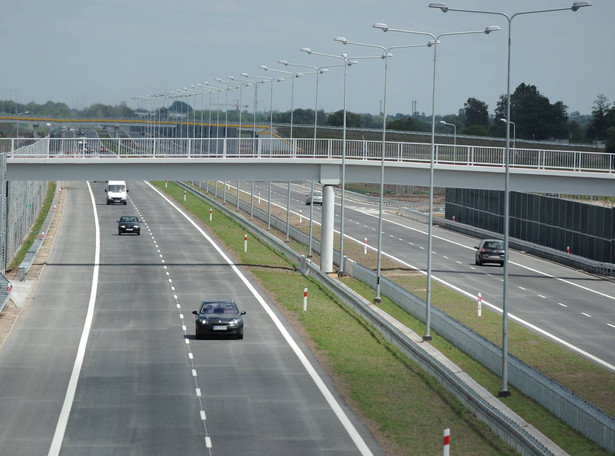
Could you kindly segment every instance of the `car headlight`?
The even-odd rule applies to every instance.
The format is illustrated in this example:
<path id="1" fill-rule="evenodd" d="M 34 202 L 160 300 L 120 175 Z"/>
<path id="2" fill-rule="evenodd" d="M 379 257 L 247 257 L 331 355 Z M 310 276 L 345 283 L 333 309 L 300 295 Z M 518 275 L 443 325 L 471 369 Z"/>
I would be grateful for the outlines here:
<path id="1" fill-rule="evenodd" d="M 120 225 L 120 228 L 124 229 L 127 227 L 124 225 Z"/>
<path id="2" fill-rule="evenodd" d="M 199 322 L 204 325 L 208 324 L 208 320 L 205 318 L 201 318 L 200 317 Z"/>
<path id="3" fill-rule="evenodd" d="M 229 321 L 229 326 L 237 326 L 239 323 L 239 319 L 233 319 Z"/>

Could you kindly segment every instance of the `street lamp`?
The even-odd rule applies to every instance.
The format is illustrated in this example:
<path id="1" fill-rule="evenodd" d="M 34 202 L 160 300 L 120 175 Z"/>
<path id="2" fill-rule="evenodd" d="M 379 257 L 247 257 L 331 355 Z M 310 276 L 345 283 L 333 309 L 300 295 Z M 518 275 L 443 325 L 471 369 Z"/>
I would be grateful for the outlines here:
<path id="1" fill-rule="evenodd" d="M 510 123 L 513 127 L 513 139 L 512 146 L 513 150 L 515 148 L 516 138 L 516 126 L 514 122 L 510 121 Z M 504 118 L 500 118 L 499 121 L 506 123 L 507 121 L 508 120 Z"/>
<path id="2" fill-rule="evenodd" d="M 383 127 L 382 136 L 381 159 L 380 191 L 379 208 L 378 239 L 377 244 L 377 270 L 376 295 L 373 302 L 381 303 L 380 289 L 381 291 L 381 268 L 382 246 L 384 187 L 384 181 L 386 142 L 386 119 L 387 113 L 386 109 L 387 91 L 388 58 L 392 56 L 390 52 L 392 49 L 418 47 L 424 47 L 428 44 L 403 45 L 397 45 L 387 48 L 383 46 L 349 41 L 343 37 L 338 37 L 334 40 L 346 45 L 353 45 L 379 49 L 383 51 L 381 58 L 384 60 L 384 83 L 383 106 Z"/>
<path id="3" fill-rule="evenodd" d="M 453 123 L 449 123 L 441 119 L 440 124 L 450 126 L 452 126 L 454 131 L 454 152 L 456 152 L 456 125 Z"/>
<path id="4" fill-rule="evenodd" d="M 506 131 L 505 166 L 504 207 L 504 233 L 505 255 L 503 278 L 503 297 L 502 310 L 503 318 L 502 351 L 502 387 L 499 393 L 499 397 L 507 397 L 511 395 L 508 389 L 508 368 L 507 364 L 508 358 L 508 275 L 509 264 L 508 259 L 509 235 L 509 163 L 510 141 L 510 122 L 508 122 Z M 583 7 L 591 6 L 591 2 L 582 1 L 580 2 L 574 2 L 571 7 L 541 10 L 527 11 L 520 12 L 510 15 L 502 12 L 478 10 L 469 10 L 449 8 L 446 3 L 437 2 L 429 4 L 429 7 L 439 9 L 445 13 L 449 11 L 484 14 L 496 15 L 504 17 L 508 23 L 507 80 L 507 110 L 506 119 L 510 119 L 510 84 L 511 62 L 511 31 L 512 21 L 516 16 L 531 14 L 570 10 L 575 11 Z"/>
<path id="5" fill-rule="evenodd" d="M 219 84 L 220 85 L 225 88 L 225 138 L 229 137 L 228 136 L 227 132 L 228 128 L 228 92 L 229 90 L 237 88 L 237 86 L 230 86 L 226 84 L 224 84 L 225 81 L 220 78 L 216 78 L 216 80 Z"/>
<path id="6" fill-rule="evenodd" d="M 269 71 L 281 73 L 289 75 L 292 77 L 291 90 L 291 102 L 290 125 L 290 135 L 291 145 L 292 147 L 293 133 L 293 125 L 294 103 L 294 83 L 295 79 L 303 75 L 304 74 L 299 72 L 295 73 L 287 71 L 275 69 L 270 68 L 265 65 L 260 65 L 260 68 L 266 71 Z"/>
<path id="7" fill-rule="evenodd" d="M 340 266 L 338 275 L 344 275 L 344 219 L 345 197 L 345 170 L 346 148 L 346 121 L 347 111 L 346 107 L 347 79 L 348 67 L 359 62 L 358 61 L 349 59 L 347 54 L 335 55 L 313 51 L 309 48 L 305 47 L 300 50 L 310 55 L 312 54 L 339 59 L 343 60 L 344 72 L 343 99 L 343 134 L 342 157 L 341 195 L 340 214 Z M 321 250 L 321 259 L 323 254 Z"/>
<path id="8" fill-rule="evenodd" d="M 303 75 L 303 73 L 295 73 L 283 70 L 274 69 L 270 68 L 265 65 L 261 65 L 260 68 L 266 71 L 276 72 L 290 75 L 292 77 L 291 90 L 291 102 L 290 125 L 290 135 L 291 151 L 294 157 L 296 149 L 293 144 L 293 126 L 294 104 L 294 83 L 295 79 Z M 289 242 L 290 224 L 290 210 L 291 188 L 291 183 L 290 179 L 288 182 L 287 199 L 287 211 L 286 242 Z"/>
<path id="9" fill-rule="evenodd" d="M 279 60 L 278 63 L 287 66 L 293 66 L 297 67 L 310 68 L 314 70 L 313 74 L 315 74 L 315 93 L 314 116 L 313 154 L 316 158 L 317 129 L 318 109 L 318 100 L 319 75 L 328 72 L 328 68 L 309 65 L 289 63 L 287 60 Z M 312 256 L 313 219 L 313 211 L 314 205 L 313 202 L 310 206 L 309 241 L 308 242 L 308 258 Z M 311 196 L 314 192 L 314 180 L 311 183 Z M 336 66 L 344 66 L 342 65 L 333 65 Z"/>
<path id="10" fill-rule="evenodd" d="M 429 205 L 428 226 L 427 271 L 426 300 L 426 316 L 425 320 L 426 330 L 423 340 L 427 341 L 433 339 L 430 333 L 431 307 L 431 287 L 432 265 L 433 225 L 433 203 L 434 181 L 435 141 L 435 127 L 436 61 L 436 54 L 437 46 L 440 42 L 439 39 L 445 36 L 462 35 L 482 33 L 489 34 L 490 32 L 500 30 L 499 26 L 491 26 L 481 30 L 443 33 L 437 36 L 428 32 L 406 30 L 389 28 L 386 24 L 381 23 L 377 23 L 372 26 L 380 29 L 385 32 L 389 31 L 430 36 L 432 39 L 429 44 L 434 49 L 433 60 L 432 83 L 432 118 L 431 141 L 430 173 L 429 182 Z"/>

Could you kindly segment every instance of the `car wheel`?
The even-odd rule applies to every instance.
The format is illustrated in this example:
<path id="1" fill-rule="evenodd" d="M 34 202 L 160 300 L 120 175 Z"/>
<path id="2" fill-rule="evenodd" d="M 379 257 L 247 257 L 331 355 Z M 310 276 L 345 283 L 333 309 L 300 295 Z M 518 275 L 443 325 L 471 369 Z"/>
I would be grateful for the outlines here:
<path id="1" fill-rule="evenodd" d="M 122 232 L 120 231 L 118 231 L 118 235 L 121 236 L 122 234 Z"/>
<path id="2" fill-rule="evenodd" d="M 127 202 L 125 200 L 123 204 L 126 205 L 127 205 Z"/>
<path id="3" fill-rule="evenodd" d="M 237 336 L 237 340 L 238 339 L 242 340 L 243 338 L 243 333 L 241 333 Z"/>
<path id="4" fill-rule="evenodd" d="M 111 202 L 107 201 L 107 205 L 111 204 L 109 203 Z"/>
<path id="5" fill-rule="evenodd" d="M 500 267 L 503 267 L 504 266 L 504 262 L 501 262 L 500 265 Z"/>
<path id="6" fill-rule="evenodd" d="M 475 263 L 477 265 L 482 266 L 482 263 L 480 259 L 476 258 Z"/>

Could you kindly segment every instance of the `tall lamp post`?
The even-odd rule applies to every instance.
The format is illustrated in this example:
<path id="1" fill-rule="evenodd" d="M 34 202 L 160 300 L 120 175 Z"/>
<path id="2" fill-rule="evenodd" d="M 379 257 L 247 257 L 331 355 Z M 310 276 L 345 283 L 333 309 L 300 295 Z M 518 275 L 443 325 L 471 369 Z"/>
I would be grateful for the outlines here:
<path id="1" fill-rule="evenodd" d="M 347 54 L 335 55 L 313 51 L 309 48 L 305 47 L 300 50 L 310 55 L 316 55 L 340 59 L 343 61 L 344 71 L 343 98 L 343 134 L 342 157 L 341 195 L 340 210 L 340 267 L 338 273 L 340 276 L 344 275 L 344 219 L 345 197 L 345 170 L 346 148 L 346 121 L 347 111 L 346 107 L 347 89 L 347 81 L 348 67 L 359 62 L 358 61 L 349 59 Z"/>
<path id="2" fill-rule="evenodd" d="M 328 72 L 328 68 L 309 65 L 289 63 L 287 60 L 279 60 L 278 63 L 286 66 L 290 66 L 306 68 L 310 68 L 314 70 L 313 74 L 315 74 L 315 93 L 314 116 L 313 152 L 313 156 L 316 157 L 317 126 L 318 112 L 318 97 L 319 75 Z M 310 204 L 310 213 L 308 251 L 307 257 L 312 257 L 313 218 L 313 214 L 314 204 Z M 314 180 L 311 183 L 311 196 L 314 192 Z"/>
<path id="3" fill-rule="evenodd" d="M 293 156 L 295 152 L 293 145 L 293 125 L 294 103 L 294 84 L 295 79 L 303 75 L 303 73 L 295 73 L 283 70 L 274 69 L 270 68 L 265 65 L 261 65 L 260 68 L 266 71 L 270 71 L 289 75 L 292 77 L 291 92 L 291 102 L 290 125 L 290 139 Z M 289 242 L 290 224 L 290 210 L 291 188 L 291 181 L 288 181 L 287 200 L 287 213 L 286 242 Z"/>
<path id="4" fill-rule="evenodd" d="M 383 105 L 383 128 L 382 135 L 381 158 L 380 192 L 379 207 L 378 239 L 377 244 L 377 270 L 376 293 L 374 300 L 377 303 L 381 302 L 381 298 L 380 294 L 381 288 L 381 271 L 383 216 L 384 186 L 384 182 L 386 142 L 386 119 L 387 113 L 386 109 L 387 91 L 388 58 L 393 55 L 389 52 L 394 49 L 402 48 L 421 47 L 427 46 L 427 44 L 403 45 L 398 45 L 387 48 L 383 46 L 349 41 L 343 37 L 338 37 L 334 40 L 346 45 L 353 45 L 379 49 L 383 51 L 382 58 L 384 62 L 384 82 Z"/>
<path id="5" fill-rule="evenodd" d="M 510 121 L 507 125 L 505 156 L 504 213 L 504 233 L 505 255 L 503 278 L 503 295 L 502 312 L 503 316 L 502 343 L 502 386 L 499 392 L 499 397 L 507 397 L 511 395 L 508 389 L 508 305 L 508 275 L 509 219 L 509 163 L 510 141 Z M 571 7 L 541 10 L 526 11 L 520 12 L 510 15 L 502 12 L 478 10 L 472 10 L 449 8 L 446 3 L 437 2 L 429 4 L 429 7 L 439 9 L 445 13 L 449 11 L 484 14 L 496 15 L 504 17 L 508 23 L 507 80 L 507 110 L 506 119 L 510 119 L 510 87 L 511 53 L 511 27 L 513 19 L 520 15 L 543 13 L 569 10 L 576 11 L 582 7 L 591 6 L 590 2 L 583 1 L 581 2 L 574 2 Z"/>
<path id="6" fill-rule="evenodd" d="M 426 294 L 426 315 L 425 320 L 426 330 L 422 340 L 427 341 L 433 339 L 430 332 L 431 308 L 431 287 L 432 265 L 433 225 L 433 203 L 434 181 L 435 143 L 435 115 L 436 71 L 437 47 L 440 42 L 439 39 L 445 36 L 462 35 L 482 33 L 489 34 L 490 32 L 500 30 L 500 27 L 495 26 L 491 26 L 481 30 L 443 33 L 437 36 L 428 32 L 406 30 L 389 28 L 386 24 L 377 23 L 372 26 L 380 29 L 385 32 L 390 31 L 428 36 L 434 40 L 429 43 L 434 48 L 433 59 L 432 84 L 432 118 L 431 141 L 430 171 L 429 184 L 429 204 L 428 227 L 427 277 Z"/>
<path id="7" fill-rule="evenodd" d="M 512 142 L 512 146 L 513 150 L 515 148 L 516 138 L 516 126 L 514 122 L 510 121 L 509 123 L 511 124 L 513 128 Z M 507 119 L 503 118 L 500 118 L 499 121 L 506 123 L 508 122 Z"/>
<path id="8" fill-rule="evenodd" d="M 274 69 L 270 68 L 265 65 L 261 65 L 260 68 L 266 71 L 269 71 L 286 74 L 292 77 L 291 90 L 291 102 L 290 125 L 290 139 L 292 145 L 293 135 L 293 125 L 294 103 L 294 83 L 295 79 L 303 75 L 303 73 L 293 72 L 282 70 Z"/>
<path id="9" fill-rule="evenodd" d="M 440 124 L 453 127 L 454 135 L 454 152 L 456 152 L 456 126 L 454 123 L 450 123 L 443 120 L 442 121 L 441 119 Z"/>

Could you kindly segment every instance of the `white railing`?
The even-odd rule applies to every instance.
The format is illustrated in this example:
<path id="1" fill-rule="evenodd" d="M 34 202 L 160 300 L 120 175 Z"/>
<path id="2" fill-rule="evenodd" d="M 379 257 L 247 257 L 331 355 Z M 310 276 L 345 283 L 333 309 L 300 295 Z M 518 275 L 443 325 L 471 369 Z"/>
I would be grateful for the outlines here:
<path id="1" fill-rule="evenodd" d="M 237 138 L 124 138 L 106 139 L 77 137 L 66 139 L 55 138 L 38 140 L 28 139 L 0 139 L 0 151 L 7 153 L 7 158 L 47 158 L 68 157 L 83 158 L 96 157 L 139 158 L 298 158 L 341 159 L 344 153 L 342 139 L 329 139 Z M 592 152 L 540 149 L 530 149 L 512 148 L 510 152 L 510 166 L 516 168 L 560 170 L 615 173 L 615 154 Z M 505 149 L 501 147 L 435 144 L 434 163 L 441 165 L 489 166 L 505 167 Z M 431 155 L 431 143 L 385 142 L 385 161 L 429 163 Z M 382 141 L 346 140 L 345 158 L 351 160 L 382 160 Z"/>

